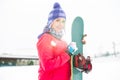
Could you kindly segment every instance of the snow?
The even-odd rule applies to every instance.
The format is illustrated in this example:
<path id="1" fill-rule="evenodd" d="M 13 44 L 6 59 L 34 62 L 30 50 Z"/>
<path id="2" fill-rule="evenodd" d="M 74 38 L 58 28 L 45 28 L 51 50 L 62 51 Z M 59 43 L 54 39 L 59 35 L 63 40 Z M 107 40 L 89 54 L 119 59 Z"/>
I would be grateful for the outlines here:
<path id="1" fill-rule="evenodd" d="M 0 67 L 0 80 L 37 80 L 38 78 L 38 66 L 18 66 L 20 67 L 16 66 L 18 67 Z"/>
<path id="2" fill-rule="evenodd" d="M 116 56 L 111 56 L 109 57 L 105 57 L 99 58 L 92 60 L 93 67 L 92 71 L 88 74 L 83 73 L 85 74 L 83 74 L 84 78 L 83 80 L 120 80 L 120 78 L 119 73 L 120 75 L 120 68 L 119 70 L 120 66 L 120 58 L 119 60 L 120 57 L 119 56 L 115 57 Z"/>
<path id="3" fill-rule="evenodd" d="M 109 56 L 109 57 L 93 58 L 92 60 L 93 68 L 91 72 L 87 74 L 85 73 L 83 73 L 83 80 L 120 80 L 120 75 L 119 77 L 120 71 L 120 56 Z M 35 66 L 24 66 L 8 67 L 0 67 L 0 80 L 38 80 L 38 68 L 39 66 L 37 65 Z"/>

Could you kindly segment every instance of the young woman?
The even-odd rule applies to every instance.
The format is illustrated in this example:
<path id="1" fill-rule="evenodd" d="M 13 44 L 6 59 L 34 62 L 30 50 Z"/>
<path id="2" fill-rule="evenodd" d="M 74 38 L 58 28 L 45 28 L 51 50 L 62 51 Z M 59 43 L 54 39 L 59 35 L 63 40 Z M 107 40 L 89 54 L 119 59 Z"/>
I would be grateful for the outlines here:
<path id="1" fill-rule="evenodd" d="M 43 33 L 39 36 L 39 39 L 37 43 L 37 47 L 39 58 L 40 63 L 40 67 L 38 73 L 39 71 L 39 80 L 70 80 L 71 71 L 70 68 L 70 56 L 68 52 L 70 51 L 67 49 L 67 45 L 68 46 L 66 42 L 61 39 L 64 33 L 64 32 L 66 17 L 65 13 L 60 6 L 60 4 L 59 3 L 55 3 L 53 9 L 49 14 L 47 25 L 44 29 Z"/>

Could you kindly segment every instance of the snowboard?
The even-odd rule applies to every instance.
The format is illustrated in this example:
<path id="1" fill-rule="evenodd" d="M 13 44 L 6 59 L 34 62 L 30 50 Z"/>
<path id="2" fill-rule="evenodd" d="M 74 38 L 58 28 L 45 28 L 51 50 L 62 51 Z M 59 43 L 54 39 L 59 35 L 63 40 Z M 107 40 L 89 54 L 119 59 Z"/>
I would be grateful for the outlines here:
<path id="1" fill-rule="evenodd" d="M 73 56 L 78 54 L 79 53 L 83 55 L 83 45 L 82 41 L 84 30 L 84 24 L 83 19 L 79 16 L 77 16 L 73 21 L 71 30 L 71 34 L 72 38 L 71 36 L 72 40 L 71 38 L 72 42 L 76 42 L 77 48 L 78 48 L 77 51 L 74 52 L 74 55 L 71 56 L 71 80 L 82 80 L 83 79 L 82 72 L 81 72 L 74 67 L 73 66 Z"/>

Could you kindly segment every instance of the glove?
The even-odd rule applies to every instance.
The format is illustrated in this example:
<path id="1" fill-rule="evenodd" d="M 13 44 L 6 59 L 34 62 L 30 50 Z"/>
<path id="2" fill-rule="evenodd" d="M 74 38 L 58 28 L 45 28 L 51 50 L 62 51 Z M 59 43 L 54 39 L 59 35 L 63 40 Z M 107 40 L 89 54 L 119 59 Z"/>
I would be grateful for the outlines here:
<path id="1" fill-rule="evenodd" d="M 68 46 L 68 51 L 72 56 L 74 53 L 77 49 L 76 42 L 71 42 Z"/>

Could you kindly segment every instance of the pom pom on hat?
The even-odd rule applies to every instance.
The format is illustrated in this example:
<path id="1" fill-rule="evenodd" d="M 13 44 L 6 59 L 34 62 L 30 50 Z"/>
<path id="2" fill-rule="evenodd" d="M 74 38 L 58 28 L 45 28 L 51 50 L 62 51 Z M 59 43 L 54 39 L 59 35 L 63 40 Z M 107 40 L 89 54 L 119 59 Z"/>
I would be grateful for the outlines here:
<path id="1" fill-rule="evenodd" d="M 60 4 L 56 2 L 57 3 L 55 3 L 53 8 L 55 9 L 56 8 L 61 8 Z"/>
<path id="2" fill-rule="evenodd" d="M 58 2 L 54 3 L 53 10 L 49 13 L 47 25 L 50 29 L 50 24 L 57 18 L 61 17 L 66 19 L 66 15 L 64 11 L 62 9 L 59 3 Z"/>

